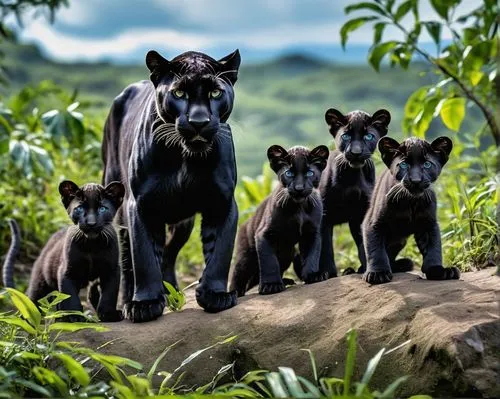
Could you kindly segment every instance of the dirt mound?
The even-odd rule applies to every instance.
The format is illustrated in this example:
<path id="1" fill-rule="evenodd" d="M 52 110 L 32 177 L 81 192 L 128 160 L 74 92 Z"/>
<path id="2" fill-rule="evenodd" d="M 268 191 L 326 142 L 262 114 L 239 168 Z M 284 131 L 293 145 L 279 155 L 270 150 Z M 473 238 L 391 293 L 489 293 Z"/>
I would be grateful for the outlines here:
<path id="1" fill-rule="evenodd" d="M 352 327 L 359 333 L 356 376 L 361 377 L 369 359 L 383 347 L 392 348 L 410 340 L 408 344 L 384 356 L 372 380 L 372 387 L 382 389 L 398 377 L 406 374 L 411 376 L 397 394 L 401 396 L 422 393 L 438 396 L 473 396 L 500 397 L 500 278 L 493 275 L 495 271 L 491 268 L 477 272 L 464 273 L 459 281 L 427 281 L 414 274 L 396 274 L 393 282 L 380 286 L 368 286 L 356 275 L 346 276 L 307 286 L 294 286 L 277 295 L 263 296 L 252 294 L 240 299 L 237 307 L 218 314 L 208 314 L 196 305 L 192 289 L 188 294 L 188 303 L 181 312 L 164 314 L 158 321 L 142 324 L 133 324 L 127 321 L 108 325 L 112 331 L 105 333 L 86 333 L 82 335 L 86 344 L 93 348 L 114 339 L 104 350 L 140 361 L 148 369 L 164 348 L 181 339 L 161 362 L 158 370 L 173 371 L 189 355 L 220 340 L 222 336 L 238 335 L 237 341 L 211 349 L 185 367 L 184 384 L 190 386 L 208 383 L 222 366 L 235 362 L 235 376 L 239 377 L 249 370 L 258 368 L 274 370 L 279 366 L 293 367 L 298 374 L 308 377 L 312 376 L 308 355 L 300 348 L 309 348 L 314 352 L 320 375 L 342 377 L 346 350 L 345 334 Z"/>

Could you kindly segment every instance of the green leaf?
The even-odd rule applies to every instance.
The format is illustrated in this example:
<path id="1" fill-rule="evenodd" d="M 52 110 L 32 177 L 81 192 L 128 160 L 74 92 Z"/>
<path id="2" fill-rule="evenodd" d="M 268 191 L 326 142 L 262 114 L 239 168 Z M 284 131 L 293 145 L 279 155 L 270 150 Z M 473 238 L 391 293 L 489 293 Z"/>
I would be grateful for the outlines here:
<path id="1" fill-rule="evenodd" d="M 399 43 L 395 41 L 388 41 L 390 42 L 385 42 L 377 45 L 372 48 L 369 54 L 368 58 L 369 62 L 376 71 L 379 72 L 380 66 L 381 61 L 385 55 L 395 47 Z"/>
<path id="2" fill-rule="evenodd" d="M 37 366 L 32 369 L 33 373 L 38 380 L 44 385 L 48 385 L 56 388 L 63 397 L 67 395 L 68 391 L 67 385 L 61 378 L 58 374 L 51 370 L 41 367 Z"/>
<path id="3" fill-rule="evenodd" d="M 56 353 L 54 356 L 60 360 L 64 365 L 69 375 L 77 381 L 81 386 L 85 386 L 89 385 L 90 381 L 90 376 L 81 364 L 77 361 L 67 354 L 63 353 Z"/>
<path id="4" fill-rule="evenodd" d="M 429 34 L 437 45 L 439 45 L 442 25 L 437 22 L 432 21 L 428 22 L 423 22 L 424 25 Z"/>
<path id="5" fill-rule="evenodd" d="M 427 86 L 423 86 L 411 94 L 407 101 L 405 105 L 404 111 L 405 113 L 405 117 L 415 118 L 418 114 L 422 107 L 423 101 L 427 95 L 429 90 L 432 87 L 429 85 Z"/>
<path id="6" fill-rule="evenodd" d="M 385 348 L 383 348 L 369 361 L 366 369 L 361 381 L 357 386 L 356 391 L 356 396 L 360 396 L 368 385 L 368 384 L 372 377 L 385 351 Z"/>
<path id="7" fill-rule="evenodd" d="M 452 98 L 446 99 L 442 105 L 440 112 L 441 118 L 446 127 L 447 127 L 451 130 L 458 132 L 465 115 L 465 98 L 462 98 Z"/>
<path id="8" fill-rule="evenodd" d="M 340 31 L 342 48 L 345 49 L 345 45 L 347 41 L 349 33 L 361 27 L 367 22 L 372 21 L 378 19 L 377 17 L 373 16 L 364 16 L 366 17 L 361 17 L 353 19 L 348 21 L 342 26 Z"/>
<path id="9" fill-rule="evenodd" d="M 292 395 L 289 395 L 282 381 L 279 373 L 277 372 L 271 372 L 267 374 L 266 375 L 266 379 L 272 392 L 274 398 L 287 398 L 291 396 Z"/>
<path id="10" fill-rule="evenodd" d="M 350 5 L 344 8 L 345 15 L 346 14 L 348 14 L 353 11 L 366 9 L 374 11 L 379 14 L 381 15 L 385 15 L 386 14 L 384 10 L 378 5 L 374 3 L 366 2 L 360 2 L 362 3 L 358 3 Z"/>
<path id="11" fill-rule="evenodd" d="M 19 327 L 21 328 L 28 333 L 32 335 L 36 335 L 38 333 L 37 332 L 28 322 L 24 320 L 19 317 L 11 316 L 8 317 L 6 316 L 2 317 L 0 317 L 0 322 Z"/>
<path id="12" fill-rule="evenodd" d="M 452 6 L 453 7 L 461 1 L 459 0 L 430 0 L 432 6 L 437 13 L 443 18 L 448 21 L 449 16 L 448 18 L 449 10 Z"/>
<path id="13" fill-rule="evenodd" d="M 425 134 L 428 129 L 433 118 L 434 112 L 440 100 L 436 96 L 431 96 L 426 99 L 422 108 L 418 115 L 414 119 L 412 126 L 412 131 L 415 136 L 423 139 L 425 138 Z"/>
<path id="14" fill-rule="evenodd" d="M 72 332 L 79 331 L 85 329 L 90 329 L 98 332 L 102 332 L 109 331 L 109 328 L 97 324 L 89 323 L 83 323 L 77 322 L 73 323 L 65 322 L 57 322 L 49 326 L 49 331 Z"/>
<path id="15" fill-rule="evenodd" d="M 351 380 L 354 372 L 355 360 L 356 356 L 357 334 L 356 330 L 350 329 L 347 334 L 346 338 L 347 338 L 348 349 L 345 368 L 344 377 L 344 393 L 347 394 L 350 392 L 351 386 Z"/>
<path id="16" fill-rule="evenodd" d="M 164 280 L 163 283 L 167 291 L 166 298 L 168 308 L 172 311 L 180 311 L 185 304 L 186 301 L 184 293 L 182 291 L 178 291 L 174 286 Z"/>
<path id="17" fill-rule="evenodd" d="M 397 8 L 397 9 L 396 13 L 394 15 L 395 21 L 398 22 L 409 12 L 413 5 L 414 1 L 415 0 L 408 0 L 404 2 Z"/>
<path id="18" fill-rule="evenodd" d="M 14 305 L 19 311 L 21 314 L 33 327 L 38 328 L 41 322 L 41 315 L 35 304 L 23 293 L 12 288 L 4 288 L 10 295 L 10 297 Z"/>
<path id="19" fill-rule="evenodd" d="M 395 392 L 398 387 L 408 379 L 408 376 L 404 376 L 397 379 L 388 386 L 380 396 L 378 396 L 378 399 L 390 399 L 395 397 Z"/>
<path id="20" fill-rule="evenodd" d="M 58 291 L 53 291 L 47 295 L 39 300 L 38 301 L 39 305 L 47 310 L 50 310 L 56 307 L 56 305 L 60 303 L 69 298 L 70 298 L 70 295 L 62 293 Z"/>
<path id="21" fill-rule="evenodd" d="M 373 40 L 374 44 L 379 44 L 382 38 L 383 32 L 386 25 L 386 23 L 381 22 L 374 24 L 374 38 Z"/>

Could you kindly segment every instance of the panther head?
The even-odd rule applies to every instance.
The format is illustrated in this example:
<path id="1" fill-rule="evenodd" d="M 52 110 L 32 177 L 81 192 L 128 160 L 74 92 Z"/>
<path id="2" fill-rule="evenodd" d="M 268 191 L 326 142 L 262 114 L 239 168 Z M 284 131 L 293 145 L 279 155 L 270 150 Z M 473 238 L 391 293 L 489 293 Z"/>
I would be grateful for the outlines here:
<path id="1" fill-rule="evenodd" d="M 234 99 L 234 93 L 233 86 L 237 79 L 241 58 L 238 50 L 217 61 L 205 54 L 197 52 L 186 52 L 169 61 L 155 51 L 148 51 L 146 58 L 146 64 L 151 73 L 150 78 L 156 90 L 156 104 L 158 115 L 164 123 L 173 125 L 171 142 L 176 141 L 189 153 L 201 153 L 206 152 L 210 149 L 218 131 L 220 123 L 226 122 L 232 110 Z"/>

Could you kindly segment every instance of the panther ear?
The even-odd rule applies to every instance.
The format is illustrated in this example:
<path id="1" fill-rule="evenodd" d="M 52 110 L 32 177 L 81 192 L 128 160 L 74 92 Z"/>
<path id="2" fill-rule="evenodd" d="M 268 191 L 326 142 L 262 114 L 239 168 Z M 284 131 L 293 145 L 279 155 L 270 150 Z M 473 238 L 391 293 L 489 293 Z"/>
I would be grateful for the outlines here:
<path id="1" fill-rule="evenodd" d="M 340 128 L 346 126 L 348 123 L 348 119 L 341 112 L 333 108 L 331 108 L 326 111 L 325 116 L 325 120 L 329 128 L 329 132 L 334 138 L 338 132 Z"/>
<path id="2" fill-rule="evenodd" d="M 452 140 L 445 136 L 442 136 L 437 138 L 431 143 L 431 147 L 433 151 L 437 154 L 443 167 L 449 159 L 449 154 L 451 153 L 453 146 Z"/>
<path id="3" fill-rule="evenodd" d="M 170 66 L 170 62 L 159 54 L 158 52 L 152 50 L 147 53 L 146 58 L 146 64 L 150 72 L 151 72 L 150 77 L 151 80 L 156 87 L 164 73 L 169 70 Z"/>
<path id="4" fill-rule="evenodd" d="M 400 144 L 395 140 L 389 137 L 384 137 L 379 140 L 378 145 L 379 150 L 381 154 L 383 162 L 385 163 L 388 168 L 390 168 L 391 164 L 395 157 L 399 154 L 399 150 Z"/>
<path id="5" fill-rule="evenodd" d="M 222 78 L 226 78 L 234 85 L 237 80 L 238 71 L 240 66 L 241 61 L 241 57 L 238 48 L 234 52 L 218 60 L 219 65 L 221 70 L 220 77 Z"/>
<path id="6" fill-rule="evenodd" d="M 61 182 L 59 186 L 59 192 L 61 195 L 61 199 L 66 209 L 75 197 L 80 189 L 75 183 L 69 180 L 64 180 L 66 181 Z"/>
<path id="7" fill-rule="evenodd" d="M 282 167 L 288 165 L 288 163 L 285 159 L 288 154 L 286 150 L 282 147 L 278 145 L 274 145 L 268 148 L 267 154 L 268 160 L 269 158 L 270 165 L 274 172 L 277 173 L 281 170 Z"/>
<path id="8" fill-rule="evenodd" d="M 329 155 L 329 148 L 324 145 L 320 145 L 311 150 L 310 154 L 309 155 L 309 159 L 312 164 L 314 164 L 322 171 L 325 169 Z"/>
<path id="9" fill-rule="evenodd" d="M 388 126 L 391 120 L 391 117 L 390 112 L 384 109 L 380 109 L 374 113 L 370 119 L 370 125 L 374 127 L 379 132 L 379 136 L 381 137 L 386 135 L 388 130 Z"/>
<path id="10" fill-rule="evenodd" d="M 117 208 L 122 204 L 123 198 L 125 195 L 125 189 L 124 185 L 120 182 L 116 181 L 113 181 L 106 186 L 104 190 L 104 196 L 111 200 L 116 207 Z"/>

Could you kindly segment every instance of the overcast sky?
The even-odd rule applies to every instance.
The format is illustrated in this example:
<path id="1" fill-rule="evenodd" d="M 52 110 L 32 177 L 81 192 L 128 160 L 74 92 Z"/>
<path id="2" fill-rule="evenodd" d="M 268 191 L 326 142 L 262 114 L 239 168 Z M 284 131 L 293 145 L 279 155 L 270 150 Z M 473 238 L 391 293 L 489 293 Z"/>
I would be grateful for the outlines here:
<path id="1" fill-rule="evenodd" d="M 356 57 L 355 48 L 362 48 L 364 53 L 373 36 L 371 28 L 367 26 L 352 34 L 348 46 L 352 50 L 346 54 L 339 51 L 339 29 L 347 19 L 343 11 L 345 6 L 357 2 L 353 0 L 70 0 L 70 7 L 61 9 L 56 16 L 56 22 L 52 25 L 44 18 L 26 18 L 21 37 L 23 41 L 39 43 L 47 55 L 60 60 L 106 60 L 122 62 L 142 62 L 146 51 L 153 48 L 170 58 L 183 51 L 192 50 L 204 51 L 216 57 L 220 57 L 237 48 L 250 59 L 259 60 L 290 52 L 303 52 L 339 61 L 343 58 Z M 427 0 L 420 0 L 421 20 L 433 19 L 435 15 Z M 459 15 L 477 6 L 480 0 L 464 0 Z M 388 30 L 386 37 L 398 37 L 396 32 Z"/>

